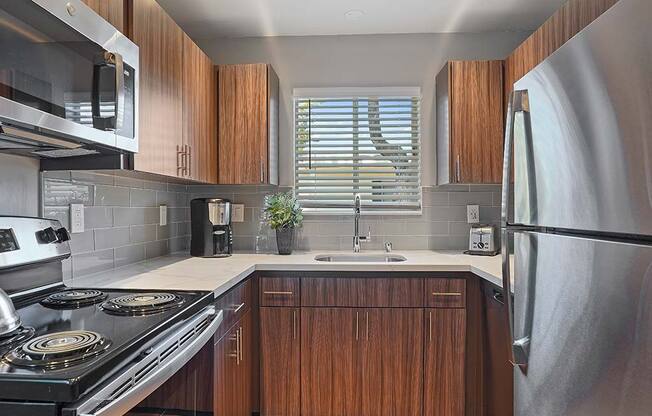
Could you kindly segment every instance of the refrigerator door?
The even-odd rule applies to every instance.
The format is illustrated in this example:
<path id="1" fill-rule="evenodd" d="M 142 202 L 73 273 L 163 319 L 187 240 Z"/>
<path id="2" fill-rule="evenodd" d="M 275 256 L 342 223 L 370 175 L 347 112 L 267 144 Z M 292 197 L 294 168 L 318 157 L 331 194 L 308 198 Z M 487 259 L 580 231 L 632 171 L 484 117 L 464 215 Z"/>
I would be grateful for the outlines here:
<path id="1" fill-rule="evenodd" d="M 652 0 L 620 0 L 619 2 L 522 79 L 514 85 L 516 91 L 524 91 L 527 114 L 517 112 L 514 126 L 514 200 L 516 224 L 613 233 L 652 235 L 652 75 Z M 531 131 L 527 127 L 525 115 L 529 116 Z"/>
<path id="2" fill-rule="evenodd" d="M 523 368 L 515 368 L 515 416 L 649 416 L 652 408 L 652 260 L 652 246 L 618 243 L 599 240 L 530 232 L 516 232 L 515 237 L 515 272 L 514 339 L 530 337 L 527 365 Z"/>

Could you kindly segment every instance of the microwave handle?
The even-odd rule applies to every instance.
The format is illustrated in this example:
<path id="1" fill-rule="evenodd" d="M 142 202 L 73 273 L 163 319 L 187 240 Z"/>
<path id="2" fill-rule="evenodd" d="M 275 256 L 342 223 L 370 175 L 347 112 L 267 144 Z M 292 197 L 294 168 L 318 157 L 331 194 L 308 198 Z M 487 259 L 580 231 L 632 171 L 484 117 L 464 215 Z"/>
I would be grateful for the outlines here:
<path id="1" fill-rule="evenodd" d="M 92 102 L 92 112 L 93 124 L 95 128 L 105 130 L 118 130 L 122 128 L 124 120 L 125 92 L 125 85 L 124 64 L 122 56 L 117 53 L 106 52 L 101 56 L 100 60 L 96 62 L 93 77 Z M 100 94 L 101 76 L 101 68 L 107 66 L 115 66 L 115 105 L 113 117 L 102 117 L 100 112 L 101 102 Z"/>
<path id="2" fill-rule="evenodd" d="M 116 89 L 115 102 L 115 130 L 119 130 L 123 127 L 125 108 L 125 83 L 124 64 L 122 56 L 117 53 L 113 53 L 115 65 L 115 72 L 116 76 L 115 85 Z"/>

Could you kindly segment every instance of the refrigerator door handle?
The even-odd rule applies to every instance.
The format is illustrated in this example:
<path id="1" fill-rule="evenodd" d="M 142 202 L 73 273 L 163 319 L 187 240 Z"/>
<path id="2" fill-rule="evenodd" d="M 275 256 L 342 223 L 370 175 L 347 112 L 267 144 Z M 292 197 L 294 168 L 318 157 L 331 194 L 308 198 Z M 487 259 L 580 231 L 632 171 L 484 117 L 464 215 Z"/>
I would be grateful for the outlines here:
<path id="1" fill-rule="evenodd" d="M 512 150 L 514 142 L 514 128 L 515 116 L 517 112 L 529 113 L 529 107 L 527 91 L 515 91 L 511 93 L 506 123 L 503 172 L 503 188 L 501 214 L 501 223 L 502 231 L 501 240 L 503 283 L 503 287 L 505 295 L 506 309 L 508 316 L 510 340 L 513 365 L 524 369 L 527 364 L 529 345 L 529 336 L 514 341 L 514 310 L 511 286 L 510 253 L 510 232 L 508 228 L 509 224 L 509 215 L 511 184 L 512 158 Z"/>

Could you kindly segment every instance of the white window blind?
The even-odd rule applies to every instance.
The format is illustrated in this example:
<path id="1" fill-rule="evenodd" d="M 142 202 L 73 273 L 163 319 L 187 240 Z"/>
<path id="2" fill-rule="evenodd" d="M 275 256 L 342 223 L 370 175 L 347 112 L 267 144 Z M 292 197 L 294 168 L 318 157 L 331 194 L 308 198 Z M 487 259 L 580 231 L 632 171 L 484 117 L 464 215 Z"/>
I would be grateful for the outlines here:
<path id="1" fill-rule="evenodd" d="M 306 209 L 335 212 L 353 207 L 353 196 L 360 193 L 365 211 L 419 212 L 421 208 L 420 165 L 420 95 L 374 96 L 370 95 L 338 96 L 332 98 L 295 96 L 295 184 L 297 197 Z"/>

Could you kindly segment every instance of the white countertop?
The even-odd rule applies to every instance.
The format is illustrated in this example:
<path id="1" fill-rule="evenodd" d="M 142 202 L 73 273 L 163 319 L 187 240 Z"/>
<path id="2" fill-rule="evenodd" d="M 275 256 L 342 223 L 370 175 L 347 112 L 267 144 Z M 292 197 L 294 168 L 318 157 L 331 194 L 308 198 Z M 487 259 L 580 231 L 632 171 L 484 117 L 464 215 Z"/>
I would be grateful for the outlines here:
<path id="1" fill-rule="evenodd" d="M 109 271 L 74 279 L 69 285 L 75 287 L 100 287 L 144 289 L 151 290 L 200 290 L 213 291 L 216 297 L 221 295 L 256 271 L 427 271 L 462 271 L 471 272 L 497 285 L 502 286 L 501 256 L 488 257 L 466 255 L 459 251 L 427 251 L 398 251 L 391 253 L 405 256 L 408 260 L 398 263 L 360 263 L 356 262 L 340 263 L 319 262 L 313 259 L 318 254 L 353 254 L 349 252 L 326 251 L 322 252 L 300 252 L 287 256 L 271 254 L 236 254 L 227 258 L 203 258 L 191 257 L 186 253 L 177 253 Z M 376 254 L 381 252 L 366 251 L 361 254 Z"/>

